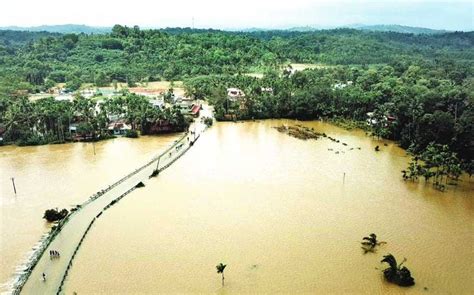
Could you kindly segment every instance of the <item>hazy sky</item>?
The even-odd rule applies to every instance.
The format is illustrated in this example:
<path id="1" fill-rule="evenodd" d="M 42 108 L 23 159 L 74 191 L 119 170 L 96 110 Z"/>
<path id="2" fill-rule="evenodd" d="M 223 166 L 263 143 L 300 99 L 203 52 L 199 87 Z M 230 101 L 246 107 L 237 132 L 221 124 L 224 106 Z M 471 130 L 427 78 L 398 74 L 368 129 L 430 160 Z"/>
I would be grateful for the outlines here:
<path id="1" fill-rule="evenodd" d="M 97 26 L 110 26 L 117 23 L 125 25 L 138 25 L 142 27 L 157 27 L 192 26 L 193 16 L 195 27 L 202 28 L 212 27 L 221 29 L 258 27 L 267 28 L 278 28 L 300 26 L 337 26 L 351 24 L 396 24 L 454 30 L 474 30 L 473 17 L 474 1 L 458 0 L 435 1 L 431 0 L 316 0 L 275 0 L 271 1 L 243 0 L 132 0 L 123 1 L 113 0 L 4 0 L 0 5 L 0 26 L 34 26 L 46 24 L 83 24 Z"/>

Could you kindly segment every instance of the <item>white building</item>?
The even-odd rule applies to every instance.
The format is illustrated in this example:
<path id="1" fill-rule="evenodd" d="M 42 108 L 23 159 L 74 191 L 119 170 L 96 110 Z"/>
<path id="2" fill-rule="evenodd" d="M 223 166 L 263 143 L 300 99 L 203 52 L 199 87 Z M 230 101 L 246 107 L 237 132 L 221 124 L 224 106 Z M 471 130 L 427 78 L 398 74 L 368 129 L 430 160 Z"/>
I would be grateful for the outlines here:
<path id="1" fill-rule="evenodd" d="M 72 94 L 61 94 L 53 98 L 57 101 L 68 101 L 72 102 L 74 98 Z"/>
<path id="2" fill-rule="evenodd" d="M 163 98 L 159 98 L 157 99 L 150 99 L 149 101 L 152 106 L 156 108 L 162 108 L 164 105 L 164 100 Z"/>
<path id="3" fill-rule="evenodd" d="M 261 92 L 264 93 L 273 93 L 273 88 L 271 87 L 261 87 Z"/>
<path id="4" fill-rule="evenodd" d="M 117 135 L 125 135 L 127 131 L 132 130 L 131 125 L 128 124 L 124 121 L 116 121 L 118 122 L 113 122 L 108 125 L 107 129 L 110 134 Z"/>
<path id="5" fill-rule="evenodd" d="M 241 90 L 237 88 L 228 88 L 227 91 L 227 95 L 230 100 L 238 100 L 244 97 L 245 97 L 245 93 Z"/>
<path id="6" fill-rule="evenodd" d="M 334 84 L 333 87 L 333 89 L 342 89 L 348 86 L 354 85 L 353 84 L 353 82 L 351 81 L 347 81 L 347 83 L 342 83 L 342 82 Z"/>

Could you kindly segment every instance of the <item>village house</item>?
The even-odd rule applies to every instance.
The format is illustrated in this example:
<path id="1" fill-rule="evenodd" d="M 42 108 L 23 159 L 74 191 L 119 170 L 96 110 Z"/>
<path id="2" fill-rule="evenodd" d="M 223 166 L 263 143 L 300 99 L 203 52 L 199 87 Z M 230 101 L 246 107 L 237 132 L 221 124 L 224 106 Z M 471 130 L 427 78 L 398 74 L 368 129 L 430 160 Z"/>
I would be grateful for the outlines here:
<path id="1" fill-rule="evenodd" d="M 92 133 L 90 132 L 86 134 L 80 134 L 78 133 L 79 125 L 82 123 L 80 122 L 74 122 L 76 123 L 71 123 L 69 126 L 69 131 L 71 135 L 72 139 L 72 140 L 77 141 L 87 140 L 91 140 L 93 137 Z"/>
<path id="2" fill-rule="evenodd" d="M 163 106 L 164 108 L 164 99 L 162 98 L 158 98 L 154 99 L 150 99 L 149 101 L 152 106 L 156 108 L 161 109 Z"/>
<path id="3" fill-rule="evenodd" d="M 230 101 L 235 101 L 239 100 L 245 97 L 245 93 L 241 90 L 237 88 L 228 88 L 227 91 L 227 95 Z"/>
<path id="4" fill-rule="evenodd" d="M 334 84 L 332 88 L 335 90 L 336 89 L 342 89 L 348 86 L 354 85 L 352 81 L 347 81 L 347 83 L 343 83 L 341 82 Z"/>
<path id="5" fill-rule="evenodd" d="M 191 111 L 194 105 L 193 101 L 183 101 L 177 104 L 178 105 L 180 109 L 182 114 L 187 115 L 191 115 Z"/>
<path id="6" fill-rule="evenodd" d="M 181 97 L 181 102 L 193 102 L 194 100 L 193 98 L 184 96 L 185 97 Z"/>
<path id="7" fill-rule="evenodd" d="M 373 112 L 369 112 L 365 115 L 367 115 L 367 121 L 366 119 L 367 125 L 372 126 L 376 125 L 379 121 L 378 120 L 375 116 L 375 113 Z M 384 115 L 382 121 L 384 122 L 383 126 L 386 127 L 387 127 L 391 124 L 392 124 L 396 122 L 396 117 L 392 115 Z"/>
<path id="8" fill-rule="evenodd" d="M 158 120 L 154 121 L 146 120 L 148 121 L 146 125 L 146 134 L 156 134 L 172 132 L 180 132 L 185 131 L 184 128 L 175 126 L 171 124 L 172 123 L 167 120 Z"/>
<path id="9" fill-rule="evenodd" d="M 125 135 L 127 132 L 128 131 L 132 130 L 132 129 L 131 125 L 128 124 L 124 121 L 126 120 L 120 120 L 118 121 L 109 123 L 107 127 L 107 130 L 109 134 L 117 136 L 121 135 Z"/>
<path id="10" fill-rule="evenodd" d="M 201 108 L 201 105 L 197 104 L 196 104 L 192 106 L 191 111 L 191 115 L 196 118 L 199 117 L 200 112 Z"/>

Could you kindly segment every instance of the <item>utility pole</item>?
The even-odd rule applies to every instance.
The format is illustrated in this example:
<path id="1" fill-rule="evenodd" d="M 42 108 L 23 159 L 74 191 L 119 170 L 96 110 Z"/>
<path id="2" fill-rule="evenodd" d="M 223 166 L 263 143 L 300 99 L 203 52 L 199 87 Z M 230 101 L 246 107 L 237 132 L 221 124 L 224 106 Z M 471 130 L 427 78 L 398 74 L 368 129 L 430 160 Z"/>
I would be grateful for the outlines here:
<path id="1" fill-rule="evenodd" d="M 15 195 L 17 194 L 16 188 L 15 184 L 14 177 L 11 177 L 11 179 L 14 191 Z"/>
<path id="2" fill-rule="evenodd" d="M 157 161 L 156 171 L 159 172 L 159 165 L 161 157 L 162 156 L 160 156 Z"/>
<path id="3" fill-rule="evenodd" d="M 95 145 L 95 141 L 93 141 L 93 145 L 94 157 L 96 154 Z"/>
<path id="4" fill-rule="evenodd" d="M 343 176 L 343 185 L 345 182 L 345 178 L 346 174 L 344 171 Z"/>

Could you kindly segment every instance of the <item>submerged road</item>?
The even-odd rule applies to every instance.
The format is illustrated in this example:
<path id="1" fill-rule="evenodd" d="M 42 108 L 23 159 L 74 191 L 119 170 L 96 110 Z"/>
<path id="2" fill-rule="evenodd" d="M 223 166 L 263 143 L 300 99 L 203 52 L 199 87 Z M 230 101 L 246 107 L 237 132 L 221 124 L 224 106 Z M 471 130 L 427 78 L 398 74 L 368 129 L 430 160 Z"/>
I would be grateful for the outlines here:
<path id="1" fill-rule="evenodd" d="M 147 180 L 157 166 L 157 159 L 146 164 L 147 166 L 142 166 L 141 170 L 114 186 L 105 193 L 96 199 L 83 206 L 81 210 L 71 213 L 68 221 L 62 226 L 61 230 L 53 239 L 40 258 L 38 262 L 31 272 L 23 286 L 19 288 L 22 294 L 55 294 L 60 293 L 63 279 L 68 270 L 68 266 L 75 254 L 77 248 L 94 219 L 113 201 L 127 193 L 131 192 L 136 185 Z M 159 160 L 160 171 L 166 168 L 187 151 L 191 146 L 195 135 L 197 137 L 206 127 L 197 120 L 190 128 L 191 133 L 173 146 L 173 148 L 163 153 Z M 50 258 L 50 250 L 57 250 L 60 254 L 60 258 Z M 43 280 L 43 272 L 46 276 L 46 280 Z M 13 292 L 18 293 L 18 289 Z"/>

